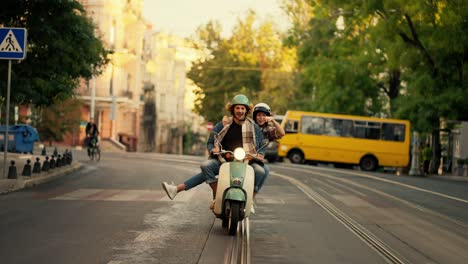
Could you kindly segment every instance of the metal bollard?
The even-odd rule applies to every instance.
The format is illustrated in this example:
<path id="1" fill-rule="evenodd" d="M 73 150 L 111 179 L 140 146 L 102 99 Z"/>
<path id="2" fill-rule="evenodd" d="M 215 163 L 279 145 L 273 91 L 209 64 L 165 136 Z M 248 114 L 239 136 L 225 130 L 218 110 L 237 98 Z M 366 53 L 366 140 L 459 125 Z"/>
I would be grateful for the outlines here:
<path id="1" fill-rule="evenodd" d="M 66 165 L 70 165 L 71 163 L 70 159 L 71 155 L 71 150 L 70 152 L 67 148 L 65 151 L 64 158 L 65 162 L 63 163 Z"/>
<path id="2" fill-rule="evenodd" d="M 57 157 L 56 162 L 56 167 L 61 167 L 62 165 L 62 159 L 60 153 Z"/>
<path id="3" fill-rule="evenodd" d="M 37 157 L 33 167 L 33 173 L 39 173 L 41 172 L 41 168 L 40 159 L 41 158 Z"/>
<path id="4" fill-rule="evenodd" d="M 46 156 L 47 155 L 46 152 L 46 147 L 44 146 L 41 153 L 42 156 Z"/>
<path id="5" fill-rule="evenodd" d="M 49 171 L 50 166 L 49 157 L 47 156 L 46 155 L 45 160 L 42 166 L 42 171 L 46 171 L 45 172 Z"/>
<path id="6" fill-rule="evenodd" d="M 50 160 L 50 165 L 49 163 L 50 166 L 49 167 L 50 169 L 54 169 L 56 166 L 56 162 L 54 158 L 54 156 L 52 156 Z"/>
<path id="7" fill-rule="evenodd" d="M 73 155 L 71 150 L 70 149 L 68 156 L 68 164 L 72 164 L 73 160 Z"/>
<path id="8" fill-rule="evenodd" d="M 26 176 L 30 177 L 31 175 L 31 161 L 32 160 L 28 159 L 26 164 L 25 164 L 22 172 L 22 176 Z"/>
<path id="9" fill-rule="evenodd" d="M 54 148 L 53 156 L 57 156 L 58 154 L 57 147 Z"/>
<path id="10" fill-rule="evenodd" d="M 16 179 L 17 177 L 17 170 L 15 165 L 15 161 L 12 160 L 10 163 L 11 164 L 8 171 L 8 179 Z"/>

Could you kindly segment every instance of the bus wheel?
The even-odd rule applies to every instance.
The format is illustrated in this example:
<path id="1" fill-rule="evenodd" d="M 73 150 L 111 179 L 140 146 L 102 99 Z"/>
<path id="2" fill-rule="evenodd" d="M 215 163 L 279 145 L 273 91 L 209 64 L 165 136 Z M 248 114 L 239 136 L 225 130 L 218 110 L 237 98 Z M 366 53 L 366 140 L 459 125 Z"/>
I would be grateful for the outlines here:
<path id="1" fill-rule="evenodd" d="M 377 168 L 378 162 L 375 157 L 371 156 L 364 156 L 361 160 L 360 162 L 360 166 L 361 170 L 366 171 L 375 171 Z"/>
<path id="2" fill-rule="evenodd" d="M 302 152 L 295 150 L 289 153 L 288 157 L 292 163 L 299 164 L 303 163 L 304 161 L 304 157 L 302 153 Z"/>

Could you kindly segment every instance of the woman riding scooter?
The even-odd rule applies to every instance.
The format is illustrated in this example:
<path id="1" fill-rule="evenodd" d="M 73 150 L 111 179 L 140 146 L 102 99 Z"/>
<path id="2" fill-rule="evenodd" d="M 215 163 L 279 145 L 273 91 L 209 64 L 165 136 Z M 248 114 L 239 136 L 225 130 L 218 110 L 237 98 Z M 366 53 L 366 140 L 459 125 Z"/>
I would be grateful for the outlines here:
<path id="1" fill-rule="evenodd" d="M 271 115 L 271 108 L 265 103 L 259 103 L 254 107 L 253 114 L 253 118 L 260 128 L 262 130 L 263 138 L 268 140 L 270 142 L 277 140 L 281 138 L 285 135 L 285 131 L 281 126 Z M 264 183 L 269 174 L 269 167 L 265 164 L 264 166 L 265 174 L 263 178 L 258 182 L 256 183 L 255 188 L 254 197 L 263 186 Z"/>

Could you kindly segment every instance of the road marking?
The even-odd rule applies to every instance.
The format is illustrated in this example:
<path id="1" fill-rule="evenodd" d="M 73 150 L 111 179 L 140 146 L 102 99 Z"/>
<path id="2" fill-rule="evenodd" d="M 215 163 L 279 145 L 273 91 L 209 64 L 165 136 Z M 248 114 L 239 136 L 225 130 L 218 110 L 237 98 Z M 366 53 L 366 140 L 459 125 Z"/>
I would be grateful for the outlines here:
<path id="1" fill-rule="evenodd" d="M 110 189 L 79 189 L 50 199 L 52 200 L 88 200 L 111 201 L 161 201 L 166 195 L 164 191 L 146 190 L 132 190 Z"/>
<path id="2" fill-rule="evenodd" d="M 149 240 L 149 237 L 150 239 L 152 233 L 145 231 L 147 232 L 142 232 L 141 234 L 136 237 L 134 241 L 137 242 L 141 242 Z"/>
<path id="3" fill-rule="evenodd" d="M 85 197 L 90 196 L 99 192 L 103 190 L 97 189 L 79 189 L 74 191 L 73 191 L 54 198 L 50 198 L 53 200 L 79 200 L 84 198 Z"/>
<path id="4" fill-rule="evenodd" d="M 352 172 L 335 170 L 331 169 L 327 169 L 332 171 L 347 174 L 366 178 L 385 182 L 397 185 L 411 189 L 427 193 L 454 200 L 465 203 L 468 203 L 468 200 L 466 200 L 452 196 L 437 192 L 417 187 L 402 183 L 386 179 L 381 178 L 374 176 L 368 175 L 361 173 Z M 287 167 L 291 169 L 298 171 L 317 174 L 320 175 L 324 175 L 318 172 L 299 168 Z M 320 170 L 324 170 L 326 169 L 316 168 L 314 169 Z"/>
<path id="5" fill-rule="evenodd" d="M 386 260 L 390 263 L 408 263 L 408 261 L 401 256 L 377 237 L 371 232 L 350 217 L 335 206 L 322 196 L 317 193 L 307 186 L 307 185 L 296 179 L 279 173 L 274 173 L 276 176 L 288 181 L 299 189 L 310 199 L 315 202 L 320 206 L 338 221 L 340 222 L 360 239 L 373 249 Z"/>
<path id="6" fill-rule="evenodd" d="M 437 216 L 447 221 L 458 225 L 465 228 L 468 228 L 468 225 L 460 221 L 439 213 L 418 205 L 403 199 L 372 188 L 361 184 L 356 183 L 348 179 L 336 176 L 331 176 L 333 175 L 318 172 L 312 172 L 314 173 L 329 179 L 334 179 L 346 183 L 350 185 L 356 186 L 363 189 L 371 191 L 380 195 L 397 201 L 407 205 L 408 206 L 417 209 L 421 211 L 432 215 Z M 273 174 L 279 175 L 280 174 L 274 173 Z"/>
<path id="7" fill-rule="evenodd" d="M 50 200 L 83 200 L 106 201 L 171 201 L 163 190 L 133 190 L 111 189 L 79 189 L 61 195 L 56 197 L 50 198 Z M 187 191 L 181 192 L 175 197 L 174 201 L 186 202 L 191 200 L 196 191 L 190 190 L 192 191 Z"/>

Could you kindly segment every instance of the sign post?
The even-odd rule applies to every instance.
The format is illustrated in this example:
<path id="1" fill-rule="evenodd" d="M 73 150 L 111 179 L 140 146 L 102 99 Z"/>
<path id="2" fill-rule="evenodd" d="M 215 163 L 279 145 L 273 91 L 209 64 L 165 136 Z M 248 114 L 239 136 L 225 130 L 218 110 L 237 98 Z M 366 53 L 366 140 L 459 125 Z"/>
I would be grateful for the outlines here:
<path id="1" fill-rule="evenodd" d="M 8 132 L 9 118 L 10 96 L 11 74 L 11 60 L 22 60 L 25 58 L 26 54 L 27 30 L 24 28 L 0 28 L 0 59 L 4 59 L 8 60 L 8 71 L 7 86 L 6 107 L 5 111 L 6 117 L 5 122 L 4 147 L 3 178 L 6 178 L 7 166 L 7 157 L 9 136 Z"/>

